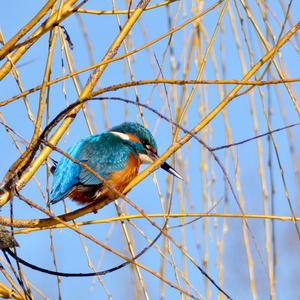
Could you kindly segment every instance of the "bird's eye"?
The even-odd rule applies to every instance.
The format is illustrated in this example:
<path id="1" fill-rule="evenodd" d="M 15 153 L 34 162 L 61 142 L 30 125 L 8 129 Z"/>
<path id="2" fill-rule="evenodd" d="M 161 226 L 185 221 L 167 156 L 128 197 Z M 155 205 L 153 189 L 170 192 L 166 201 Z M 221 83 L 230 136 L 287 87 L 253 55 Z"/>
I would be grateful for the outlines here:
<path id="1" fill-rule="evenodd" d="M 145 144 L 144 146 L 147 150 L 151 150 L 151 146 L 149 144 Z"/>

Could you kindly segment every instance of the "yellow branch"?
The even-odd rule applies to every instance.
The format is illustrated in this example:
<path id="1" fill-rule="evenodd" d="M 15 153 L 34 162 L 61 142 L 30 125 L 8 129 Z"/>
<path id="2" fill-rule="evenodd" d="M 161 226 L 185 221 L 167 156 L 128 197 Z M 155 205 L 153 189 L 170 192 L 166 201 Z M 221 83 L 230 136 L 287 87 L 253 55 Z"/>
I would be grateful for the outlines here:
<path id="1" fill-rule="evenodd" d="M 128 14 L 133 12 L 133 10 L 94 10 L 84 9 L 80 9 L 79 8 L 78 13 L 92 14 L 99 15 L 106 15 L 123 14 Z M 151 10 L 156 8 L 168 5 L 174 2 L 176 2 L 179 0 L 170 0 L 166 1 L 152 5 L 146 8 L 145 11 L 147 10 Z"/>
<path id="2" fill-rule="evenodd" d="M 268 215 L 253 214 L 219 213 L 173 213 L 169 214 L 163 213 L 156 213 L 154 214 L 146 214 L 150 218 L 214 218 L 231 218 L 246 219 L 271 220 L 286 221 L 293 222 L 294 218 L 290 216 Z M 41 227 L 38 223 L 38 219 L 33 222 L 35 220 L 30 220 L 14 219 L 12 224 L 10 217 L 0 217 L 0 224 L 6 226 L 12 225 L 17 228 L 24 228 L 26 229 L 15 230 L 14 233 L 17 234 L 22 234 L 29 233 L 33 231 L 45 230 L 47 229 L 54 228 L 58 229 L 67 227 L 61 223 L 53 225 Z M 76 224 L 69 224 L 69 226 L 82 226 L 100 224 L 116 222 L 121 221 L 137 219 L 141 219 L 146 218 L 140 214 L 134 214 L 132 215 L 122 215 L 115 217 L 108 218 L 96 220 L 76 222 Z M 300 217 L 296 217 L 296 221 L 300 221 Z"/>
<path id="3" fill-rule="evenodd" d="M 296 77 L 294 78 L 286 78 L 282 80 L 281 79 L 267 80 L 260 81 L 258 80 L 249 81 L 231 79 L 219 80 L 211 80 L 207 79 L 199 80 L 177 79 L 179 80 L 169 79 L 156 79 L 133 81 L 121 83 L 106 87 L 100 89 L 92 93 L 91 93 L 90 97 L 96 96 L 104 93 L 134 86 L 148 85 L 153 84 L 160 84 L 183 85 L 192 85 L 196 84 L 201 85 L 230 85 L 241 84 L 247 86 L 256 86 L 275 85 L 287 83 L 291 83 L 300 82 L 300 77 Z M 41 85 L 32 88 L 12 97 L 7 99 L 0 102 L 0 107 L 4 106 L 21 98 L 30 94 L 38 91 L 41 89 Z M 63 77 L 65 79 L 68 77 L 72 77 L 82 72 L 80 71 L 75 71 Z M 47 86 L 60 82 L 61 78 L 52 80 L 47 83 Z"/>
<path id="4" fill-rule="evenodd" d="M 12 68 L 12 65 L 16 63 L 23 55 L 40 37 L 42 35 L 48 31 L 57 23 L 61 22 L 71 14 L 73 13 L 72 6 L 78 0 L 69 0 L 64 4 L 60 19 L 57 18 L 58 14 L 58 12 L 51 15 L 46 22 L 45 22 L 37 29 L 31 35 L 25 42 L 29 40 L 29 43 L 25 43 L 27 44 L 21 46 L 11 55 L 11 59 L 2 65 L 0 69 L 0 80 L 1 80 L 9 73 Z"/>
<path id="5" fill-rule="evenodd" d="M 12 47 L 30 30 L 39 22 L 42 17 L 44 17 L 48 10 L 53 6 L 56 1 L 57 0 L 50 0 L 46 2 L 46 3 L 38 13 L 16 34 L 7 42 L 6 42 L 0 50 L 0 60 L 6 56 L 11 50 Z"/>
<path id="6" fill-rule="evenodd" d="M 0 298 L 3 299 L 9 299 L 20 300 L 24 300 L 26 299 L 23 293 L 18 293 L 13 289 L 10 288 L 5 285 L 3 284 L 5 283 L 0 282 Z"/>

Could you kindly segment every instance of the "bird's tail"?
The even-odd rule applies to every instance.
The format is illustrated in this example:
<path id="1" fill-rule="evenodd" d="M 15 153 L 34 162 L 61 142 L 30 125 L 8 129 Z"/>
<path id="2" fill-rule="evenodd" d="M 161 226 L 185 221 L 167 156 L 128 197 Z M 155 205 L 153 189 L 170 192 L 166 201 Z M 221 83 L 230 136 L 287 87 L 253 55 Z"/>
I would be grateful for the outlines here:
<path id="1" fill-rule="evenodd" d="M 50 170 L 51 174 L 54 174 L 55 171 L 58 163 L 59 162 L 53 159 L 54 158 L 49 157 L 50 161 Z"/>

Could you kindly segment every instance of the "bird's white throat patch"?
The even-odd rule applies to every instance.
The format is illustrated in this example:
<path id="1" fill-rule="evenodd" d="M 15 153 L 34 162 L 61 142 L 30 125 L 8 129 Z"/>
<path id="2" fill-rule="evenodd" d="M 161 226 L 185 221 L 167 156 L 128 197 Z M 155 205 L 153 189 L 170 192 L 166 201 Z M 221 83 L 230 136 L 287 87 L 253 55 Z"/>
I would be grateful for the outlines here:
<path id="1" fill-rule="evenodd" d="M 143 154 L 139 153 L 139 159 L 140 159 L 142 163 L 149 164 L 153 163 L 154 162 L 152 158 L 145 154 Z"/>
<path id="2" fill-rule="evenodd" d="M 113 133 L 114 135 L 119 137 L 124 140 L 128 140 L 126 141 L 130 140 L 129 136 L 127 134 L 119 132 L 113 131 L 111 131 L 112 135 Z"/>

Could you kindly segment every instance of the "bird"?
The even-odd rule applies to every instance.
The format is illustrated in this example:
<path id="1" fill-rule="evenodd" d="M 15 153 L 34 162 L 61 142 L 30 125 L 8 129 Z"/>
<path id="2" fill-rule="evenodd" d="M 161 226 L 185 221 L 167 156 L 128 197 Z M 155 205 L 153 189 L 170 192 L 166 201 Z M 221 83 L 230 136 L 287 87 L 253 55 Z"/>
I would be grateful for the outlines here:
<path id="1" fill-rule="evenodd" d="M 59 162 L 54 161 L 54 166 L 50 169 L 53 174 L 53 180 L 48 204 L 54 204 L 68 197 L 79 204 L 83 205 L 96 202 L 106 201 L 107 204 L 118 198 L 125 188 L 138 174 L 139 168 L 142 163 L 150 164 L 156 161 L 158 157 L 156 141 L 149 130 L 139 123 L 131 122 L 125 122 L 121 124 L 113 127 L 104 133 L 91 135 L 78 141 L 66 151 L 68 155 L 79 162 L 84 163 L 103 178 L 105 182 L 91 173 L 87 169 L 65 156 L 62 157 Z M 181 175 L 167 163 L 163 162 L 160 167 L 174 176 L 183 179 Z M 117 191 L 115 191 L 108 186 L 112 186 Z"/>

